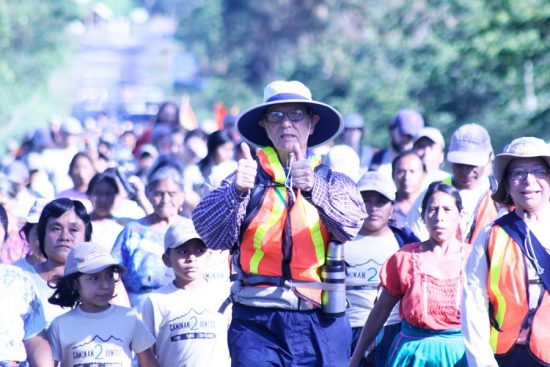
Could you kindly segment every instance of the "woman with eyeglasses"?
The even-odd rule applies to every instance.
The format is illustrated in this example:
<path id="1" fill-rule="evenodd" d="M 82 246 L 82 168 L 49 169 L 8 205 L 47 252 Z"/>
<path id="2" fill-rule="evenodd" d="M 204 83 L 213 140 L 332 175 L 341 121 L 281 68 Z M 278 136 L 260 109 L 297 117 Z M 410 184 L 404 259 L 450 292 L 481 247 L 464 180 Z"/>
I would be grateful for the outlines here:
<path id="1" fill-rule="evenodd" d="M 550 220 L 550 149 L 543 140 L 532 137 L 524 137 L 513 140 L 495 159 L 494 174 L 499 186 L 493 196 L 495 201 L 513 208 L 511 212 L 494 221 L 476 238 L 466 269 L 467 278 L 462 307 L 462 328 L 470 366 L 550 366 L 550 234 L 548 227 Z"/>
<path id="2" fill-rule="evenodd" d="M 462 211 L 462 202 L 458 189 L 440 182 L 434 182 L 428 188 L 422 203 L 422 216 L 430 236 L 428 240 L 407 245 L 403 247 L 386 261 L 380 273 L 382 291 L 368 317 L 354 352 L 349 366 L 359 367 L 365 351 L 372 343 L 396 304 L 400 301 L 399 311 L 402 322 L 401 330 L 395 338 L 385 365 L 393 367 L 421 367 L 425 366 L 456 367 L 466 366 L 465 348 L 460 331 L 460 302 L 464 280 L 464 266 L 471 246 L 457 239 Z"/>

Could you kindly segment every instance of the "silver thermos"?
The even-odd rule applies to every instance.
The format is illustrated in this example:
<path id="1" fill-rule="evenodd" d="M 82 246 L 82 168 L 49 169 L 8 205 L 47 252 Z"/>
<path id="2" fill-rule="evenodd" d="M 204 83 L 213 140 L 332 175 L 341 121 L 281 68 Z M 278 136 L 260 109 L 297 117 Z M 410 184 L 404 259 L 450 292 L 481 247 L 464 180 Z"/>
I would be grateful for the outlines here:
<path id="1" fill-rule="evenodd" d="M 347 304 L 346 298 L 345 277 L 346 277 L 345 270 L 344 247 L 342 243 L 331 241 L 328 246 L 325 265 L 321 269 L 321 278 L 322 282 L 330 286 L 331 289 L 322 291 L 322 310 L 325 315 L 332 317 L 336 317 L 345 315 Z"/>

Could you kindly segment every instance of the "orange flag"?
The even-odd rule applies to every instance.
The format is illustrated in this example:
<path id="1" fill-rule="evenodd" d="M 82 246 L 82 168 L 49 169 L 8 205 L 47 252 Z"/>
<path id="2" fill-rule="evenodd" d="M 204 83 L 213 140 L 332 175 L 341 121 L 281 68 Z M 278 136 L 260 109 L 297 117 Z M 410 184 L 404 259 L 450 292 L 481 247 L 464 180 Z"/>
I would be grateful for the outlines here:
<path id="1" fill-rule="evenodd" d="M 179 122 L 182 127 L 189 131 L 194 130 L 198 128 L 198 122 L 191 106 L 190 101 L 190 96 L 185 92 L 182 96 L 180 104 Z"/>
<path id="2" fill-rule="evenodd" d="M 223 122 L 228 112 L 227 108 L 225 106 L 222 102 L 216 102 L 215 106 L 214 107 L 214 119 L 216 123 L 218 130 L 222 130 L 223 128 Z"/>

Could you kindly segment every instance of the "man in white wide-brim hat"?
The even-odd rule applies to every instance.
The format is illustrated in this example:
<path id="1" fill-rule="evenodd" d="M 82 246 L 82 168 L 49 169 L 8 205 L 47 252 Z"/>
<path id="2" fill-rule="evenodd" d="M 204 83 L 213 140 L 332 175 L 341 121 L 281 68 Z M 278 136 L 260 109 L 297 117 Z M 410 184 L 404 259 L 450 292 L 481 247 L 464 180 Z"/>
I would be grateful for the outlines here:
<path id="1" fill-rule="evenodd" d="M 198 233 L 209 248 L 233 250 L 233 269 L 236 273 L 236 280 L 232 288 L 233 314 L 228 339 L 233 366 L 256 366 L 259 360 L 266 364 L 288 366 L 347 365 L 351 340 L 351 329 L 346 316 L 327 318 L 322 314 L 320 267 L 324 264 L 329 241 L 345 242 L 354 238 L 360 229 L 366 214 L 362 199 L 352 180 L 344 174 L 332 171 L 321 163 L 308 149 L 332 140 L 343 128 L 342 116 L 333 107 L 313 100 L 309 89 L 300 81 L 275 81 L 265 87 L 263 103 L 245 110 L 237 119 L 237 130 L 244 140 L 242 158 L 235 173 L 228 177 L 219 188 L 203 199 L 193 212 L 192 218 Z M 248 143 L 259 147 L 256 159 L 252 159 Z"/>

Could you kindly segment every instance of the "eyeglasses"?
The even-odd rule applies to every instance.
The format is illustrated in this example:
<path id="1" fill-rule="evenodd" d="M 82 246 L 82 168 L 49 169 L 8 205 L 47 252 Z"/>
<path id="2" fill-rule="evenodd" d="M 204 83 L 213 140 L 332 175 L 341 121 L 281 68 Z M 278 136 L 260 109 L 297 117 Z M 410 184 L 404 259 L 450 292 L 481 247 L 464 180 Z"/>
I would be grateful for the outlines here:
<path id="1" fill-rule="evenodd" d="M 509 178 L 513 181 L 517 181 L 517 182 L 525 180 L 530 173 L 533 176 L 538 179 L 542 179 L 547 178 L 549 174 L 549 170 L 545 168 L 535 168 L 537 169 L 527 170 L 516 170 L 510 171 L 509 176 Z"/>
<path id="2" fill-rule="evenodd" d="M 284 119 L 285 114 L 291 122 L 301 122 L 308 113 L 309 112 L 299 109 L 295 109 L 286 112 L 278 111 L 272 111 L 266 114 L 265 117 L 266 121 L 270 123 L 276 124 L 281 123 Z"/>

